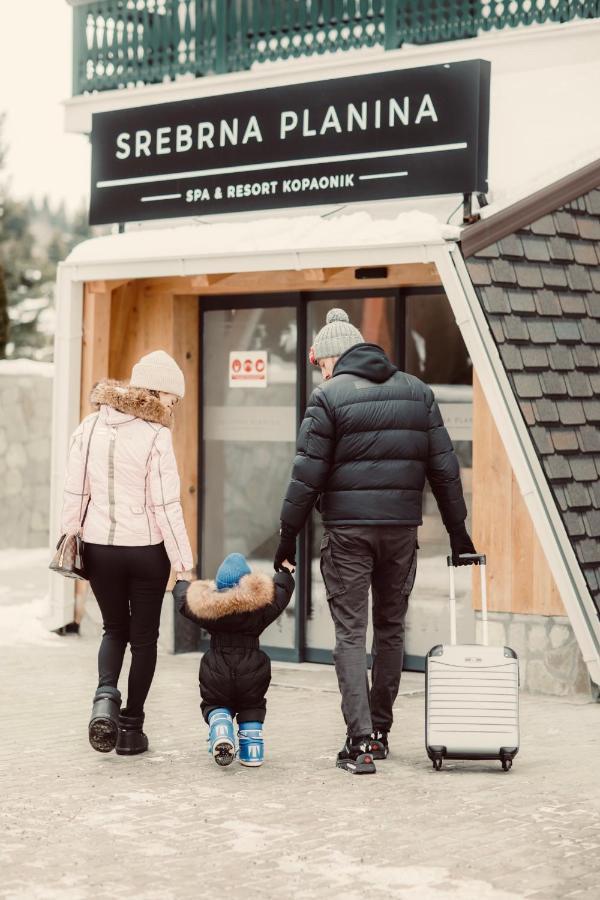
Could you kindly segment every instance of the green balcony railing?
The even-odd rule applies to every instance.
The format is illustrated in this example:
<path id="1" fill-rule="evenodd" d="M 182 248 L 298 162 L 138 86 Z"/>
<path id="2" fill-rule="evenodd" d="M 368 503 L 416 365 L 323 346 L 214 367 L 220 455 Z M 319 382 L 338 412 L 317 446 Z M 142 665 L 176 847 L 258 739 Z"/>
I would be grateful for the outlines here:
<path id="1" fill-rule="evenodd" d="M 578 18 L 600 18 L 600 0 L 418 0 L 69 0 L 74 14 L 73 95 L 97 91 L 247 69 L 254 63 L 293 58 L 333 51 L 380 45 L 387 49 L 395 49 L 406 43 L 423 44 L 471 37 L 486 31 L 546 22 L 563 23 Z"/>

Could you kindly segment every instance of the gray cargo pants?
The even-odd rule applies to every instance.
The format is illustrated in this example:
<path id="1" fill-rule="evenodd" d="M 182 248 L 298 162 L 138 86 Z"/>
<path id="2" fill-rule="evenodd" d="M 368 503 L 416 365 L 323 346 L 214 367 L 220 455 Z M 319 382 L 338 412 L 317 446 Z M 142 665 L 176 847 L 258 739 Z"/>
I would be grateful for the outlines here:
<path id="1" fill-rule="evenodd" d="M 413 586 L 416 572 L 417 526 L 361 526 L 334 526 L 325 532 L 321 545 L 321 569 L 336 635 L 334 658 L 348 735 L 355 737 L 370 734 L 375 730 L 390 731 L 393 719 L 392 708 L 398 692 L 403 662 L 405 622 L 409 596 Z M 371 689 L 368 681 L 366 651 L 366 636 L 368 620 L 368 591 L 372 587 L 373 613 L 373 631 Z"/>

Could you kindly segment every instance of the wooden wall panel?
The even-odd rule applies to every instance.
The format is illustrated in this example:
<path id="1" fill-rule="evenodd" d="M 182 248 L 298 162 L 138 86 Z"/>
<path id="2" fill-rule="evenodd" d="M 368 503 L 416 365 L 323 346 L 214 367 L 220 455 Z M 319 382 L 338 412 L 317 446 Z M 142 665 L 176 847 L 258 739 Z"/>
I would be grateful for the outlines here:
<path id="1" fill-rule="evenodd" d="M 135 353 L 140 344 L 138 334 L 139 325 L 137 309 L 138 299 L 138 285 L 133 282 L 125 287 L 120 288 L 114 292 L 110 326 L 110 342 L 109 365 L 110 377 L 119 380 L 126 380 L 130 377 L 131 365 L 135 360 Z"/>
<path id="2" fill-rule="evenodd" d="M 109 370 L 109 360 L 110 326 L 112 303 L 112 299 L 110 291 L 103 293 L 93 293 L 87 285 L 84 293 L 83 316 L 81 389 L 80 398 L 80 410 L 82 418 L 89 414 L 92 410 L 89 400 L 90 393 L 93 387 L 99 380 L 108 376 Z"/>
<path id="3" fill-rule="evenodd" d="M 119 380 L 129 380 L 133 365 L 141 356 L 154 350 L 163 349 L 172 354 L 174 325 L 174 298 L 171 292 L 158 293 L 149 291 L 134 281 L 114 292 L 110 339 L 110 377 Z"/>
<path id="4" fill-rule="evenodd" d="M 531 517 L 521 494 L 505 450 L 478 379 L 474 375 L 473 390 L 473 538 L 476 548 L 488 556 L 488 602 L 490 610 L 527 614 L 550 615 L 565 615 L 564 607 L 553 579 L 542 547 L 535 533 Z M 473 602 L 476 609 L 481 609 L 478 572 L 473 571 Z"/>
<path id="5" fill-rule="evenodd" d="M 194 296 L 175 296 L 172 290 L 158 292 L 146 283 L 135 282 L 119 285 L 107 284 L 106 294 L 93 293 L 88 285 L 84 298 L 84 316 L 81 403 L 82 415 L 91 411 L 88 400 L 91 387 L 102 378 L 108 377 L 121 381 L 128 381 L 134 364 L 143 354 L 162 348 L 174 357 L 184 372 L 186 380 L 186 397 L 177 407 L 173 437 L 181 480 L 182 505 L 193 552 L 197 557 L 198 445 L 199 348 L 198 298 Z M 94 288 L 97 292 L 102 285 L 95 284 Z"/>
<path id="6" fill-rule="evenodd" d="M 198 297 L 175 296 L 172 291 L 158 292 L 146 284 L 131 283 L 115 292 L 114 313 L 111 322 L 111 340 L 110 369 L 111 377 L 125 381 L 129 379 L 133 365 L 142 355 L 161 348 L 173 356 L 184 372 L 186 379 L 186 396 L 176 409 L 173 436 L 181 483 L 182 506 L 193 552 L 197 557 L 198 447 L 198 372 L 199 356 Z"/>
<path id="7" fill-rule="evenodd" d="M 510 490 L 512 470 L 506 454 L 498 451 L 498 436 L 480 385 L 474 376 L 473 391 L 473 490 L 472 501 L 473 539 L 476 547 L 489 554 L 488 565 L 488 590 L 490 609 L 511 609 L 511 537 Z"/>
<path id="8" fill-rule="evenodd" d="M 518 539 L 511 542 L 511 554 L 512 566 L 510 574 L 511 588 L 511 606 L 522 613 L 533 613 L 534 593 L 533 589 L 534 579 L 534 554 L 535 546 L 539 543 L 535 535 L 532 520 L 528 510 L 520 494 L 519 488 L 511 469 L 509 486 L 510 490 L 510 510 L 513 529 Z M 491 420 L 489 409 L 487 412 Z"/>

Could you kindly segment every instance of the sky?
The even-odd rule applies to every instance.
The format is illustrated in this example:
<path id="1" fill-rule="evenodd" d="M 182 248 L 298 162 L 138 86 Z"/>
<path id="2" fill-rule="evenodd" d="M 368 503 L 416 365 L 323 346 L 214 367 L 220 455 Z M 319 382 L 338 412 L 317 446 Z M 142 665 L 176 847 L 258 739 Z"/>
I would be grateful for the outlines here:
<path id="1" fill-rule="evenodd" d="M 65 0 L 0 0 L 0 112 L 7 112 L 3 138 L 8 147 L 7 168 L 13 196 L 23 199 L 31 195 L 38 199 L 47 194 L 55 204 L 63 200 L 69 209 L 78 208 L 89 195 L 90 151 L 86 136 L 65 134 L 62 102 L 71 94 L 71 8 Z"/>

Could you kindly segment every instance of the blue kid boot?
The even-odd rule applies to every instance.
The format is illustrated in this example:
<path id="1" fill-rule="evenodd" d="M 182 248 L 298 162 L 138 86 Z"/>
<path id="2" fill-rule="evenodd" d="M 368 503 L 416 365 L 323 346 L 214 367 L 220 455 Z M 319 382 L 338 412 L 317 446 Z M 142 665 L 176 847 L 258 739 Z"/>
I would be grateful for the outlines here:
<path id="1" fill-rule="evenodd" d="M 240 725 L 238 733 L 239 743 L 239 760 L 242 765 L 250 767 L 257 767 L 262 765 L 264 761 L 264 746 L 262 722 L 245 722 Z"/>
<path id="2" fill-rule="evenodd" d="M 235 758 L 235 739 L 233 721 L 230 711 L 225 708 L 219 708 L 214 710 L 209 714 L 208 721 L 209 726 L 208 751 L 219 766 L 229 766 Z"/>

